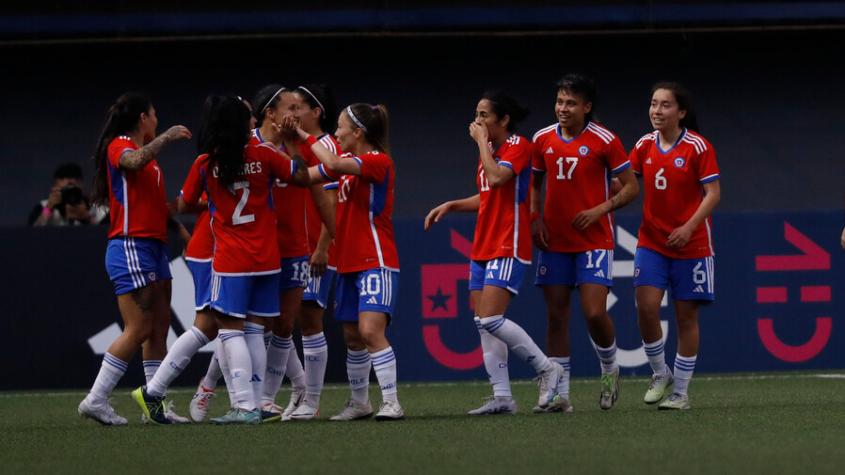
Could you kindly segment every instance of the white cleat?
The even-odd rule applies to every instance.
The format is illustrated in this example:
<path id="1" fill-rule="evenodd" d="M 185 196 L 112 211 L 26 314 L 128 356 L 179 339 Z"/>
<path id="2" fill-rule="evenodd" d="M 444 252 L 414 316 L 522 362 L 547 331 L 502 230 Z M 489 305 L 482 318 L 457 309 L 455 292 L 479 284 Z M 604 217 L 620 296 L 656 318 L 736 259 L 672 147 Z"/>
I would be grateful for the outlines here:
<path id="1" fill-rule="evenodd" d="M 319 415 L 319 404 L 315 404 L 310 401 L 306 397 L 299 405 L 296 410 L 291 413 L 290 418 L 292 420 L 311 420 L 315 418 Z"/>
<path id="2" fill-rule="evenodd" d="M 691 408 L 689 399 L 688 395 L 685 395 L 677 393 L 673 393 L 667 398 L 659 404 L 658 409 L 661 410 L 688 410 Z"/>
<path id="3" fill-rule="evenodd" d="M 554 399 L 558 394 L 560 386 L 565 375 L 565 369 L 558 363 L 550 361 L 551 367 L 541 373 L 538 377 L 539 378 L 538 385 L 541 388 L 545 389 L 545 392 L 541 392 L 538 401 L 538 406 L 543 407 L 552 403 Z"/>
<path id="4" fill-rule="evenodd" d="M 656 374 L 652 376 L 647 391 L 644 396 L 644 402 L 647 404 L 654 404 L 659 402 L 664 398 L 666 394 L 671 394 L 673 387 L 673 375 L 668 371 L 662 374 Z"/>
<path id="5" fill-rule="evenodd" d="M 187 424 L 192 423 L 190 419 L 186 417 L 178 415 L 173 409 L 174 405 L 174 401 L 170 400 L 165 403 L 165 417 L 173 424 Z"/>
<path id="6" fill-rule="evenodd" d="M 281 421 L 283 422 L 291 420 L 291 416 L 294 411 L 298 408 L 304 398 L 305 391 L 305 387 L 298 388 L 294 387 L 292 390 L 290 399 L 288 404 L 284 410 L 281 415 Z"/>
<path id="7" fill-rule="evenodd" d="M 481 406 L 475 409 L 468 411 L 467 415 L 475 416 L 482 415 L 515 414 L 517 411 L 517 405 L 512 397 L 498 397 L 490 396 L 485 399 L 485 403 Z"/>
<path id="8" fill-rule="evenodd" d="M 559 394 L 554 397 L 552 402 L 544 406 L 537 405 L 532 409 L 533 413 L 539 414 L 542 413 L 553 413 L 557 412 L 568 413 L 572 413 L 574 409 L 569 399 Z"/>
<path id="9" fill-rule="evenodd" d="M 375 418 L 378 421 L 385 421 L 400 420 L 404 418 L 404 412 L 398 401 L 385 401 L 380 406 L 378 413 L 376 413 Z"/>
<path id="10" fill-rule="evenodd" d="M 189 405 L 189 413 L 190 419 L 194 422 L 203 422 L 207 416 L 209 410 L 211 399 L 215 397 L 215 393 L 214 390 L 209 390 L 200 384 L 192 398 Z"/>
<path id="11" fill-rule="evenodd" d="M 86 398 L 78 405 L 78 413 L 80 417 L 91 419 L 103 425 L 112 426 L 119 426 L 128 424 L 127 419 L 118 415 L 107 401 L 101 404 L 93 404 Z"/>
<path id="12" fill-rule="evenodd" d="M 374 412 L 370 402 L 362 403 L 350 399 L 347 402 L 343 410 L 338 414 L 330 418 L 331 421 L 349 421 L 363 419 L 371 417 Z"/>

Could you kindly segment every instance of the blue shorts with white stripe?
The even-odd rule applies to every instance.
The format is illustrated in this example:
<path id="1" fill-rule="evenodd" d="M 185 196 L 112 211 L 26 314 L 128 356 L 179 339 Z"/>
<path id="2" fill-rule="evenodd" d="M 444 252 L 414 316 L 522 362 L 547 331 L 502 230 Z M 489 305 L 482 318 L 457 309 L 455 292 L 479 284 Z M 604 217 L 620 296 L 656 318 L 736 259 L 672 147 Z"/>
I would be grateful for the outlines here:
<path id="1" fill-rule="evenodd" d="M 156 281 L 172 279 L 169 265 L 170 261 L 166 245 L 162 240 L 145 238 L 120 237 L 109 240 L 105 258 L 106 269 L 114 287 L 116 295 L 121 295 L 146 286 Z"/>
<path id="2" fill-rule="evenodd" d="M 634 262 L 634 287 L 645 286 L 650 286 L 665 290 L 669 289 L 673 300 L 711 302 L 715 300 L 715 264 L 713 256 L 693 259 L 676 259 L 668 257 L 648 248 L 639 247 L 636 251 Z"/>
<path id="3" fill-rule="evenodd" d="M 484 286 L 492 286 L 505 289 L 516 295 L 519 293 L 519 288 L 523 279 L 527 265 L 515 258 L 498 258 L 487 261 L 470 261 L 470 267 L 469 290 L 482 290 Z"/>
<path id="4" fill-rule="evenodd" d="M 398 290 L 398 271 L 382 268 L 376 268 L 358 272 L 338 274 L 335 301 L 335 319 L 344 322 L 357 322 L 360 312 L 378 312 L 387 314 L 390 318 L 394 317 Z"/>

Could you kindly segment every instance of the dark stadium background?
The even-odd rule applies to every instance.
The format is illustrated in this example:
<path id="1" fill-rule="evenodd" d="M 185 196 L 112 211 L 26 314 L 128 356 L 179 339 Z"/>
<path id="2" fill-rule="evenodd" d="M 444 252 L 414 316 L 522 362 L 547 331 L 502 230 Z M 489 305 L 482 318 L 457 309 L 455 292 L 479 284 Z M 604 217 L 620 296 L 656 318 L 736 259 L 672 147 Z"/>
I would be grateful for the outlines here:
<path id="1" fill-rule="evenodd" d="M 0 159 L 0 224 L 12 270 L 0 281 L 7 296 L 17 296 L 12 317 L 2 323 L 4 334 L 23 332 L 37 336 L 52 321 L 20 318 L 45 305 L 31 300 L 91 302 L 63 313 L 58 309 L 50 318 L 78 318 L 103 307 L 102 295 L 74 295 L 74 281 L 84 278 L 105 279 L 101 261 L 103 244 L 97 232 L 71 235 L 22 229 L 31 206 L 47 195 L 54 167 L 69 160 L 84 164 L 87 181 L 94 172 L 89 159 L 108 105 L 126 89 L 149 91 L 157 108 L 160 131 L 177 122 L 196 130 L 201 102 L 208 93 L 231 92 L 250 97 L 262 85 L 273 82 L 292 86 L 305 82 L 326 82 L 333 87 L 340 105 L 358 101 L 386 103 L 391 113 L 391 138 L 397 169 L 396 218 L 419 218 L 441 201 L 474 193 L 475 150 L 466 130 L 479 95 L 488 87 L 510 90 L 533 111 L 519 132 L 530 137 L 536 130 L 553 122 L 554 83 L 564 72 L 579 71 L 596 78 L 599 89 L 598 117 L 630 148 L 648 129 L 649 86 L 661 79 L 679 80 L 693 90 L 703 133 L 715 146 L 722 174 L 722 201 L 716 213 L 837 210 L 843 207 L 845 78 L 845 5 L 837 2 L 592 2 L 587 8 L 576 2 L 484 2 L 484 7 L 468 2 L 311 2 L 305 7 L 290 7 L 287 2 L 251 1 L 248 12 L 232 11 L 231 2 L 127 2 L 41 3 L 5 1 L 0 18 Z M 176 196 L 194 156 L 194 144 L 182 143 L 167 150 L 160 159 L 170 196 Z M 332 367 L 329 378 L 342 381 L 342 367 Z M 82 385 L 71 374 L 56 385 Z M 94 358 L 79 371 L 93 375 Z M 639 207 L 633 204 L 620 213 L 639 214 Z M 349 67 L 350 56 L 365 66 Z"/>

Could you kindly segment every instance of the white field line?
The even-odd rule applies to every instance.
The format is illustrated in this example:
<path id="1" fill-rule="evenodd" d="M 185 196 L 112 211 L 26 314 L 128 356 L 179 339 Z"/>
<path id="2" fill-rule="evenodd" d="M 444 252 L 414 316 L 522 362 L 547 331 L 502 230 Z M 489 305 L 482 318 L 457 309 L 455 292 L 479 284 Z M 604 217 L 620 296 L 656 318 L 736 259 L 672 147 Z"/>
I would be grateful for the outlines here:
<path id="1" fill-rule="evenodd" d="M 695 377 L 695 381 L 745 381 L 770 380 L 821 379 L 845 380 L 845 373 L 801 373 L 797 374 L 779 374 L 708 376 Z M 27 398 L 48 398 L 74 396 L 84 397 L 88 392 L 68 390 L 60 392 L 0 392 L 0 399 Z M 487 386 L 488 382 L 481 380 L 471 380 L 469 381 L 432 382 L 422 382 L 400 383 L 401 387 L 416 388 L 428 388 L 466 386 Z M 323 389 L 329 391 L 348 390 L 348 384 L 328 384 Z M 572 379 L 572 384 L 595 384 L 595 378 L 587 378 L 581 377 Z M 169 391 L 168 394 L 192 394 L 195 390 L 187 388 L 178 388 Z M 633 382 L 640 383 L 647 382 L 649 378 L 643 377 L 628 378 L 624 377 L 619 382 Z M 533 380 L 514 380 L 511 385 L 536 385 Z M 126 391 L 126 388 L 120 388 L 114 392 L 119 394 Z"/>

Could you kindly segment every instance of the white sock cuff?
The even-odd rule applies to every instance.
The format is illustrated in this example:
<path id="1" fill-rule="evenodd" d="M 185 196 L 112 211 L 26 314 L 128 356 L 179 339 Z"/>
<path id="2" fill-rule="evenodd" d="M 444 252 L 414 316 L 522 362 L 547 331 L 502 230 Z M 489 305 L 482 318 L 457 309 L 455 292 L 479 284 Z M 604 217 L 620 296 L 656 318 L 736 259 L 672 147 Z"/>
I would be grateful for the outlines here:
<path id="1" fill-rule="evenodd" d="M 660 339 L 656 341 L 651 343 L 643 342 L 644 349 L 648 357 L 649 356 L 657 356 L 665 350 L 665 345 L 664 340 Z"/>
<path id="2" fill-rule="evenodd" d="M 319 353 L 326 350 L 328 346 L 323 331 L 316 334 L 302 337 L 303 353 L 306 354 L 312 354 Z"/>
<path id="3" fill-rule="evenodd" d="M 256 323 L 247 321 L 244 325 L 244 331 L 243 331 L 245 335 L 259 335 L 263 340 L 264 336 L 264 326 Z"/>
<path id="4" fill-rule="evenodd" d="M 143 360 L 143 366 L 145 370 L 153 369 L 157 368 L 161 366 L 162 360 Z"/>
<path id="5" fill-rule="evenodd" d="M 495 315 L 478 319 L 483 328 L 490 333 L 493 334 L 504 325 L 506 320 L 503 315 Z"/>
<path id="6" fill-rule="evenodd" d="M 202 331 L 195 326 L 192 326 L 190 330 L 189 330 L 192 334 L 197 340 L 201 346 L 203 346 L 209 343 L 209 339 Z"/>
<path id="7" fill-rule="evenodd" d="M 389 345 L 388 347 L 375 353 L 371 353 L 370 355 L 372 362 L 374 368 L 376 368 L 389 365 L 395 362 L 395 355 L 392 349 Z"/>
<path id="8" fill-rule="evenodd" d="M 676 369 L 683 371 L 692 372 L 695 368 L 696 361 L 697 359 L 697 355 L 686 357 L 676 354 L 675 362 L 674 364 Z"/>
<path id="9" fill-rule="evenodd" d="M 220 329 L 218 335 L 218 337 L 222 343 L 232 338 L 243 337 L 245 332 L 240 330 Z"/>
<path id="10" fill-rule="evenodd" d="M 347 347 L 347 360 L 346 358 L 347 365 L 369 365 L 371 362 L 371 358 L 369 352 L 366 350 L 352 350 Z"/>
<path id="11" fill-rule="evenodd" d="M 111 354 L 112 353 L 105 352 L 103 359 L 103 364 L 108 367 L 117 371 L 122 374 L 125 373 L 128 368 L 128 363 L 127 363 Z"/>
<path id="12" fill-rule="evenodd" d="M 607 359 L 612 358 L 616 355 L 617 349 L 616 340 L 615 339 L 609 347 L 604 348 L 593 342 L 595 348 L 597 353 L 599 354 L 600 358 Z"/>

